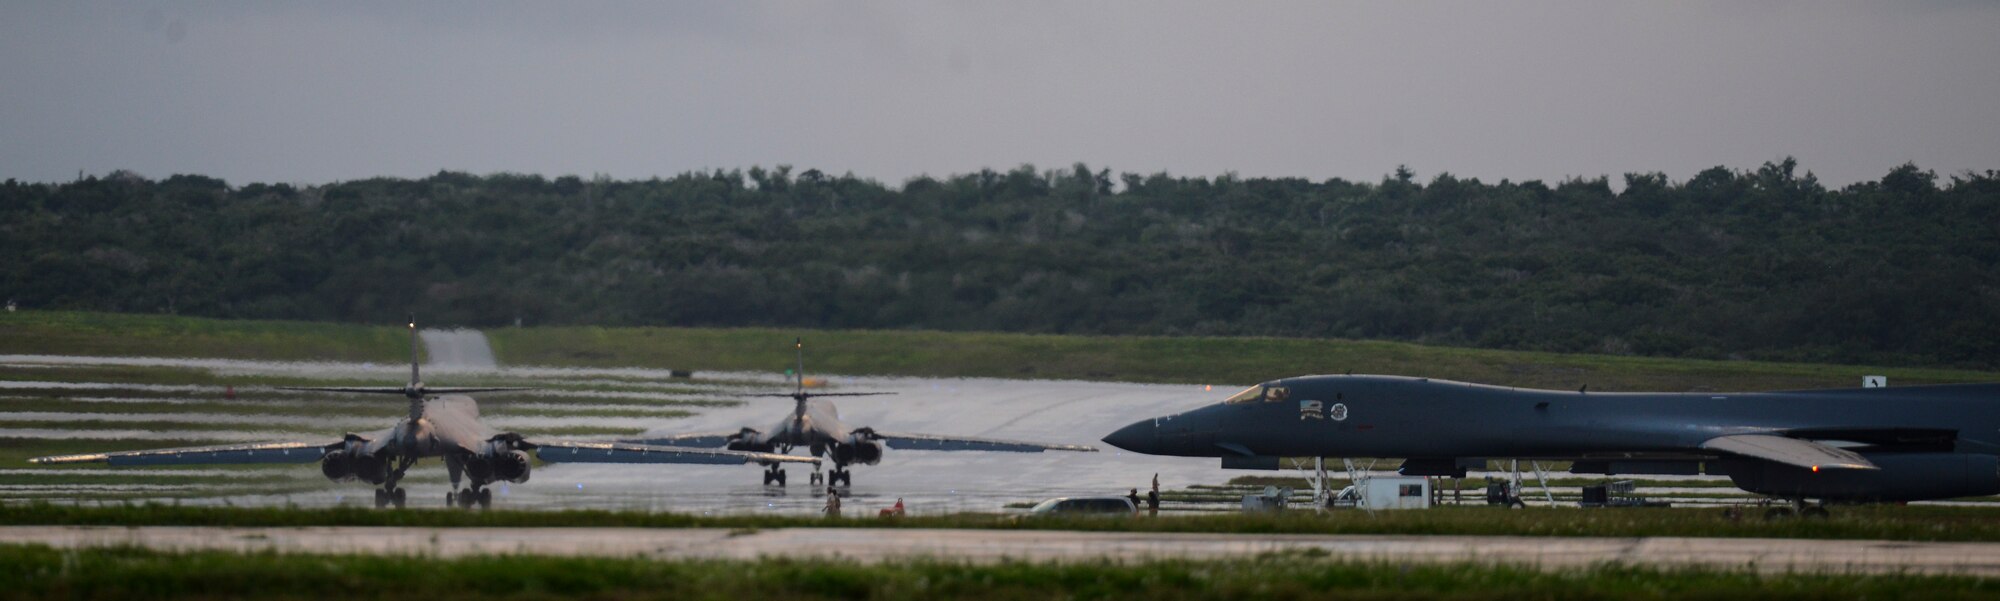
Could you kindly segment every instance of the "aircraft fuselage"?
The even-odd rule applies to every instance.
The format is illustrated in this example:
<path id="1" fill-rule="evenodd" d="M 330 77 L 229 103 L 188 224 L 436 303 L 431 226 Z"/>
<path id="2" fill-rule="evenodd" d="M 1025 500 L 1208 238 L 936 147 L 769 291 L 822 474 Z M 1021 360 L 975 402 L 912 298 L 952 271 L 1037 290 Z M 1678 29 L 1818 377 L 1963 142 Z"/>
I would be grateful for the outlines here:
<path id="1" fill-rule="evenodd" d="M 1134 423 L 1104 438 L 1115 446 L 1146 454 L 1224 458 L 1225 463 L 1282 457 L 1384 457 L 1455 461 L 1497 458 L 1568 460 L 1608 473 L 1693 473 L 1697 462 L 1710 461 L 1709 473 L 1729 473 L 1743 488 L 1782 494 L 1811 489 L 1811 483 L 1771 485 L 1798 476 L 1787 469 L 1702 449 L 1703 442 L 1729 435 L 1766 434 L 1828 441 L 1881 463 L 1880 473 L 1839 476 L 1858 482 L 1918 473 L 1959 480 L 1961 473 L 1977 475 L 1960 486 L 1939 488 L 1952 494 L 2000 492 L 2000 479 L 1993 467 L 2000 449 L 2000 386 L 1979 385 L 1741 393 L 1610 393 L 1521 389 L 1395 376 L 1308 376 L 1268 382 L 1260 394 Z M 1901 492 L 1855 492 L 1856 498 L 1900 498 Z M 1874 484 L 1855 484 L 1837 490 L 1871 490 Z"/>

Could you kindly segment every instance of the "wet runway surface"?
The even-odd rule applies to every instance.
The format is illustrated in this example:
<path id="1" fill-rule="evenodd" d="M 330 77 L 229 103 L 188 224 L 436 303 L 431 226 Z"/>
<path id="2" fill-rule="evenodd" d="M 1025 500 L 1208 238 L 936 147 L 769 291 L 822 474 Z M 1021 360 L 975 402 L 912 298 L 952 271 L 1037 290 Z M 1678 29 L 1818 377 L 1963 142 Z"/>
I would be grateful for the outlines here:
<path id="1" fill-rule="evenodd" d="M 1207 401 L 1200 387 L 1064 382 L 842 378 L 841 390 L 889 391 L 897 395 L 838 399 L 842 420 L 887 431 L 990 437 L 1097 446 L 1101 452 L 1012 453 L 888 451 L 879 465 L 854 467 L 848 508 L 886 506 L 901 497 L 912 512 L 998 511 L 1009 502 L 1029 502 L 1055 496 L 1124 494 L 1131 488 L 1147 488 L 1154 473 L 1160 473 L 1162 488 L 1226 481 L 1230 476 L 1213 462 L 1134 455 L 1102 444 L 1096 439 L 1138 418 L 1195 407 Z M 757 467 L 633 467 L 573 464 L 549 470 L 549 481 L 584 484 L 580 490 L 564 487 L 532 492 L 568 505 L 615 506 L 636 499 L 671 499 L 675 506 L 706 511 L 740 509 L 745 500 L 762 503 L 765 511 L 817 511 L 825 499 L 805 484 L 809 468 L 788 468 L 788 487 L 763 486 Z M 767 429 L 791 411 L 790 399 L 752 399 L 743 406 L 711 410 L 657 429 L 653 433 L 732 431 L 744 426 Z"/>
<path id="2" fill-rule="evenodd" d="M 1428 536 L 1268 535 L 840 528 L 796 528 L 761 530 L 598 528 L 439 528 L 312 527 L 302 528 L 110 527 L 0 526 L 0 543 L 43 544 L 61 548 L 134 546 L 173 551 L 201 550 L 405 554 L 447 557 L 486 554 L 519 554 L 690 559 L 835 558 L 867 562 L 923 558 L 981 562 L 1005 560 L 1049 561 L 1244 558 L 1276 553 L 1330 560 L 1405 564 L 1461 562 L 1520 565 L 1554 569 L 1613 564 L 1666 568 L 1698 567 L 1778 573 L 1800 572 L 2000 575 L 2000 543 L 1924 543 L 1842 540 Z"/>
<path id="3" fill-rule="evenodd" d="M 1134 455 L 1102 444 L 1098 438 L 1134 420 L 1193 408 L 1222 398 L 1237 387 L 1011 380 L 831 377 L 829 391 L 894 392 L 890 395 L 835 399 L 844 421 L 884 431 L 974 436 L 1097 446 L 1102 452 L 991 453 L 888 450 L 879 465 L 853 467 L 853 485 L 844 490 L 848 511 L 873 511 L 902 499 L 911 514 L 989 512 L 1056 496 L 1111 495 L 1148 487 L 1157 472 L 1163 490 L 1222 482 L 1245 472 L 1221 471 L 1215 461 Z M 201 440 L 206 441 L 333 440 L 346 430 L 382 428 L 394 422 L 401 401 L 335 396 L 299 397 L 255 388 L 232 391 L 260 398 L 225 398 L 231 391 L 221 385 L 14 380 L 0 388 L 0 438 L 56 441 Z M 423 373 L 432 385 L 451 386 L 454 379 L 543 381 L 550 389 L 481 400 L 488 422 L 528 435 L 573 427 L 665 433 L 735 431 L 745 426 L 767 429 L 791 413 L 793 402 L 785 398 L 745 398 L 741 394 L 786 391 L 783 373 L 702 374 L 699 380 L 676 379 L 665 369 L 494 368 L 476 365 L 433 365 Z M 710 513 L 815 514 L 824 506 L 825 489 L 807 486 L 809 467 L 790 466 L 787 486 L 763 486 L 759 466 L 549 464 L 536 468 L 529 482 L 496 486 L 495 504 L 521 508 L 625 508 Z M 7 473 L 2 484 L 24 487 L 24 497 L 87 502 L 115 492 L 119 501 L 170 500 L 191 504 L 327 506 L 373 502 L 366 484 L 325 482 L 313 465 L 251 467 L 252 473 L 299 476 L 288 485 L 260 493 L 257 486 L 217 487 L 213 496 L 187 494 L 200 487 L 159 487 L 145 468 L 112 470 L 132 477 L 122 489 L 116 476 L 98 476 L 88 485 L 43 485 L 25 471 Z M 210 373 L 308 378 L 372 378 L 391 384 L 404 373 L 389 365 L 263 362 L 232 360 L 0 356 L 0 366 L 28 373 L 47 367 L 169 367 Z M 404 481 L 413 505 L 443 504 L 448 485 L 441 466 L 427 459 Z M 692 417 L 563 416 L 564 408 L 604 410 L 615 402 L 640 413 L 657 407 L 695 413 Z M 368 409 L 360 415 L 326 411 L 329 403 Z M 10 402 L 43 404 L 31 410 L 11 410 Z M 592 439 L 606 435 L 556 435 L 543 438 Z"/>
<path id="4" fill-rule="evenodd" d="M 1222 471 L 1217 460 L 1136 455 L 1102 444 L 1099 438 L 1133 421 L 1201 407 L 1235 392 L 1241 383 L 1216 383 L 1211 386 L 983 379 L 826 377 L 829 392 L 891 392 L 895 394 L 834 399 L 845 421 L 887 432 L 943 434 L 1097 446 L 1101 452 L 990 453 L 888 450 L 880 464 L 853 467 L 852 485 L 842 490 L 846 511 L 872 513 L 901 499 L 914 515 L 1007 511 L 1057 496 L 1116 495 L 1147 488 L 1157 472 L 1163 492 L 1225 483 L 1238 476 L 1305 476 L 1305 471 Z M 402 412 L 400 398 L 291 393 L 258 386 L 238 389 L 212 382 L 227 376 L 396 384 L 408 368 L 386 364 L 0 355 L 0 445 L 74 452 L 228 442 L 287 441 L 332 442 L 344 432 L 387 428 Z M 770 428 L 793 410 L 791 399 L 745 396 L 790 390 L 783 373 L 703 373 L 692 379 L 674 377 L 670 369 L 493 367 L 479 340 L 458 332 L 449 336 L 455 363 L 426 365 L 424 376 L 434 387 L 469 384 L 543 387 L 528 393 L 481 395 L 482 412 L 490 425 L 544 439 L 588 439 Z M 494 486 L 496 506 L 536 509 L 628 509 L 715 514 L 816 515 L 825 504 L 826 489 L 808 485 L 810 467 L 788 466 L 788 486 L 762 485 L 761 467 L 749 465 L 544 464 L 525 483 Z M 201 505 L 318 507 L 373 504 L 372 486 L 326 481 L 315 465 L 231 466 L 209 470 L 75 466 L 37 467 L 22 463 L 0 466 L 0 502 L 44 500 L 62 503 L 166 502 Z M 1652 476 L 1649 480 L 1700 480 L 1698 487 L 1641 489 L 1642 494 L 1668 496 L 1677 507 L 1745 503 L 1752 499 L 1719 477 Z M 449 486 L 440 462 L 426 459 L 403 481 L 413 507 L 442 506 Z M 1168 510 L 1233 510 L 1243 490 L 1205 489 L 1204 503 L 1169 502 Z M 1479 503 L 1481 475 L 1477 473 L 1463 483 L 1466 501 Z M 185 372 L 175 383 L 149 383 L 161 368 Z M 100 377 L 63 379 L 49 375 L 80 367 Z M 1556 487 L 1557 504 L 1574 505 L 1576 488 Z M 1530 478 L 1525 499 L 1531 505 L 1548 504 Z M 1335 479 L 1347 476 L 1338 466 L 1329 466 Z"/>

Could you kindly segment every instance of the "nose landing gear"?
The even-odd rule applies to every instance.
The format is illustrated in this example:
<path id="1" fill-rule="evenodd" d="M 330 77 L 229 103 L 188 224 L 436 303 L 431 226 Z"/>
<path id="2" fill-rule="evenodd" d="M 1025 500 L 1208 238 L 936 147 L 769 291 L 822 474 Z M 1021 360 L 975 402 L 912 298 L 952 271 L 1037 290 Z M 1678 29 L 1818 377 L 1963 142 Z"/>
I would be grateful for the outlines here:
<path id="1" fill-rule="evenodd" d="M 779 486 L 786 486 L 786 474 L 783 469 L 775 466 L 770 466 L 764 471 L 763 478 L 763 484 L 768 486 L 774 483 Z"/>

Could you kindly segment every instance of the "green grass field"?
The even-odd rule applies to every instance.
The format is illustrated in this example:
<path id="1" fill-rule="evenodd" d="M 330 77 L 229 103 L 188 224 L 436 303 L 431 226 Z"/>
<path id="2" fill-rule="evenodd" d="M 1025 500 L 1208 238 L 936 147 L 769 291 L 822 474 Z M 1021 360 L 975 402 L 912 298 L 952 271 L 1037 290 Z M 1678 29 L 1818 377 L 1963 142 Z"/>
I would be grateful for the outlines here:
<path id="1" fill-rule="evenodd" d="M 0 354 L 22 354 L 286 360 L 317 360 L 407 362 L 409 344 L 405 327 L 399 325 L 365 326 L 287 321 L 227 320 L 157 315 L 43 311 L 0 313 Z"/>
<path id="2" fill-rule="evenodd" d="M 203 526 L 266 527 L 349 526 L 476 527 L 576 527 L 723 528 L 872 527 L 1087 530 L 1092 531 L 1416 535 L 1561 536 L 1570 537 L 1641 537 L 1652 536 L 2000 542 L 2000 525 L 1989 508 L 1938 506 L 1837 506 L 1831 519 L 1766 520 L 1757 515 L 1732 519 L 1723 509 L 1624 508 L 1620 509 L 1444 507 L 1421 511 L 1296 511 L 1274 514 L 1199 514 L 1117 519 L 1017 520 L 997 514 L 916 515 L 894 521 L 867 518 L 831 519 L 761 515 L 708 516 L 638 511 L 576 510 L 545 511 L 505 510 L 470 512 L 440 507 L 392 511 L 356 507 L 320 508 L 263 507 L 249 508 L 147 504 L 76 504 L 12 502 L 0 505 L 0 525 Z"/>
<path id="3" fill-rule="evenodd" d="M 1299 554 L 1222 561 L 1166 560 L 1121 563 L 1104 561 L 1057 563 L 1004 562 L 983 564 L 921 560 L 871 564 L 837 560 L 663 561 L 640 558 L 586 558 L 502 556 L 456 558 L 201 552 L 174 553 L 129 549 L 58 550 L 33 546 L 0 546 L 0 599 L 173 599 L 310 598 L 474 600 L 566 598 L 617 599 L 1107 599 L 1189 600 L 1212 599 L 1822 599 L 1989 598 L 2000 593 L 2000 581 L 1958 577 L 1756 574 L 1738 571 L 1650 569 L 1609 564 L 1595 568 L 1546 571 L 1529 568 L 1464 564 L 1400 565 L 1336 562 Z"/>
<path id="4" fill-rule="evenodd" d="M 809 371 L 834 374 L 1096 380 L 1241 385 L 1287 376 L 1321 373 L 1372 373 L 1414 375 L 1495 384 L 1563 389 L 1587 385 L 1596 390 L 1762 390 L 1855 386 L 1861 374 L 1886 374 L 1894 385 L 2000 380 L 1998 373 L 1913 367 L 1855 366 L 1558 354 L 1440 347 L 1377 341 L 1193 337 L 1108 337 L 914 331 L 829 331 L 765 329 L 530 327 L 486 330 L 497 355 L 504 364 L 524 365 L 778 371 L 791 367 L 793 338 L 806 338 Z M 0 353 L 398 362 L 407 355 L 407 340 L 402 328 L 274 321 L 237 321 L 161 316 L 36 311 L 0 314 Z"/>
<path id="5" fill-rule="evenodd" d="M 1330 373 L 1370 373 L 1412 375 L 1517 386 L 1571 389 L 1587 384 L 1596 390 L 1758 390 L 1856 386 L 1863 374 L 1885 374 L 1896 384 L 1990 381 L 2000 375 L 1953 370 L 1668 359 L 1465 349 L 1376 341 L 1193 337 L 1111 337 L 909 331 L 809 331 L 762 329 L 638 328 L 504 328 L 487 333 L 502 360 L 526 364 L 671 367 L 675 368 L 776 371 L 792 364 L 792 338 L 805 337 L 810 371 L 859 375 L 1076 379 L 1174 383 L 1248 384 L 1291 375 Z"/>

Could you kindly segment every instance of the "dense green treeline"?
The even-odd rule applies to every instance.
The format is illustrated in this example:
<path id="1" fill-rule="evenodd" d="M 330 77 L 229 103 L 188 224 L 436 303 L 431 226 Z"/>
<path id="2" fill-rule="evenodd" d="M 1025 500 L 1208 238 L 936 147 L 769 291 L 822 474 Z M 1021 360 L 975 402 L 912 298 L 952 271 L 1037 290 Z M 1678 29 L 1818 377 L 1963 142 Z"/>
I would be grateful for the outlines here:
<path id="1" fill-rule="evenodd" d="M 1997 367 L 2000 358 L 2000 171 L 1945 178 L 1906 164 L 1875 181 L 1829 190 L 1788 160 L 1745 171 L 1717 167 L 1678 182 L 1658 173 L 1625 175 L 1621 191 L 1604 178 L 1490 183 L 1441 174 L 1422 182 L 1406 169 L 1377 182 L 1151 176 L 1088 169 L 990 171 L 893 185 L 785 168 L 700 172 L 642 181 L 442 172 L 421 180 L 375 179 L 307 187 L 255 184 L 236 187 L 200 175 L 151 180 L 125 172 L 60 184 L 0 183 L 0 294 L 32 307 L 239 317 L 384 322 L 415 309 L 431 323 L 759 326 L 1374 338 L 1499 348 L 1671 356 Z"/>

